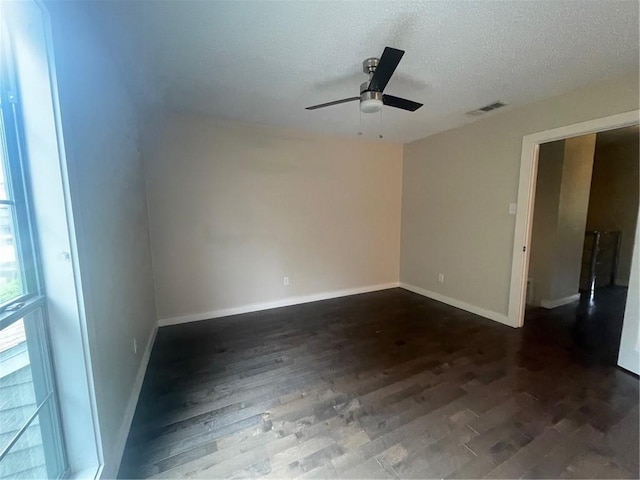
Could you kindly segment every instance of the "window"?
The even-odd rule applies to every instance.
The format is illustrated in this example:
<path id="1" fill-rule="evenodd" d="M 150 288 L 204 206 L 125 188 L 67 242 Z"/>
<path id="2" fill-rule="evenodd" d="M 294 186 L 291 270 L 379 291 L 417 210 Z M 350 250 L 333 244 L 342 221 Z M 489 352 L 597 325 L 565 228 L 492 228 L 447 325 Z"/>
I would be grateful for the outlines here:
<path id="1" fill-rule="evenodd" d="M 22 134 L 19 97 L 14 80 L 8 39 L 3 37 L 0 51 L 0 303 L 0 478 L 59 478 L 66 472 L 66 465 L 49 344 L 47 316 L 44 291 L 38 271 L 38 258 L 30 206 L 29 179 Z"/>

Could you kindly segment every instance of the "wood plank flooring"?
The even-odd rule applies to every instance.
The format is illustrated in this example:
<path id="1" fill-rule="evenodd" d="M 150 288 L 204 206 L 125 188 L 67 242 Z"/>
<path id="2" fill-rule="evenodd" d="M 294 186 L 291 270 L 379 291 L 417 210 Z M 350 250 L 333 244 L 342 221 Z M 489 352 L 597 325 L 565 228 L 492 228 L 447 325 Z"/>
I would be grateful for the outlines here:
<path id="1" fill-rule="evenodd" d="M 584 329 L 574 326 L 577 320 L 593 321 L 592 317 L 577 314 L 575 305 L 550 315 L 537 310 L 529 312 L 524 329 L 513 329 L 400 289 L 396 289 L 256 313 L 163 328 L 158 333 L 120 472 L 122 478 L 638 478 L 638 378 L 610 365 L 610 357 L 583 350 Z"/>

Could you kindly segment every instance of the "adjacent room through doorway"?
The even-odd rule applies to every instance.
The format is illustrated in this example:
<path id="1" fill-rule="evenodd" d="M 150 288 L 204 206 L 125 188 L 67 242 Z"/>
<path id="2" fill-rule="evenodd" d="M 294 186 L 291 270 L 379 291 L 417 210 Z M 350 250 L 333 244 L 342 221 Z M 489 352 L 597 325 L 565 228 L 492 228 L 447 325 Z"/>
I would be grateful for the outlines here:
<path id="1" fill-rule="evenodd" d="M 555 339 L 589 362 L 606 365 L 615 365 L 617 361 L 630 276 L 638 211 L 638 157 L 639 127 L 635 125 L 540 144 L 527 285 L 525 321 L 544 335 Z"/>

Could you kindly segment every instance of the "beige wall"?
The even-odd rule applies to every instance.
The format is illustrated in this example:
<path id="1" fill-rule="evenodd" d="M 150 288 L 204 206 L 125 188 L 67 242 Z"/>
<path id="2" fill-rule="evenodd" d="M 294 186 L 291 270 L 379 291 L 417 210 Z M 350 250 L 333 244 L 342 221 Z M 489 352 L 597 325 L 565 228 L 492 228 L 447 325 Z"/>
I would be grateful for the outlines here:
<path id="1" fill-rule="evenodd" d="M 524 135 L 631 110 L 638 109 L 638 76 L 632 76 L 613 79 L 524 107 L 500 113 L 477 122 L 414 142 L 404 147 L 401 259 L 401 281 L 499 315 L 506 315 L 508 308 L 515 216 L 508 214 L 509 202 L 516 202 L 518 185 L 522 139 Z M 445 273 L 445 284 L 438 283 L 438 273 Z"/>
<path id="2" fill-rule="evenodd" d="M 528 277 L 532 283 L 532 298 L 528 299 L 531 304 L 540 306 L 543 300 L 552 298 L 552 290 L 553 270 L 555 263 L 555 251 L 557 240 L 557 230 L 564 155 L 565 140 L 541 144 L 539 151 L 534 213 L 530 246 L 530 257 Z"/>
<path id="3" fill-rule="evenodd" d="M 174 115 L 160 121 L 150 140 L 145 162 L 158 316 L 162 319 L 198 314 L 332 291 L 398 282 L 402 155 L 402 145 L 386 143 L 324 137 L 267 128 L 226 123 L 195 115 Z M 290 277 L 290 286 L 283 286 L 283 276 Z"/>
<path id="4" fill-rule="evenodd" d="M 601 135 L 598 135 L 594 165 L 594 173 L 592 182 L 587 226 L 588 230 L 613 231 L 622 231 L 620 254 L 616 281 L 617 285 L 628 285 L 630 273 L 639 200 L 639 148 L 637 130 L 636 134 L 622 138 L 618 141 L 604 143 L 600 141 Z"/>
<path id="5" fill-rule="evenodd" d="M 596 139 L 596 135 L 592 134 L 566 139 L 565 142 L 560 197 L 558 208 L 557 239 L 556 247 L 554 251 L 554 264 L 552 289 L 548 300 L 553 303 L 578 293 L 579 287 L 590 188 Z"/>

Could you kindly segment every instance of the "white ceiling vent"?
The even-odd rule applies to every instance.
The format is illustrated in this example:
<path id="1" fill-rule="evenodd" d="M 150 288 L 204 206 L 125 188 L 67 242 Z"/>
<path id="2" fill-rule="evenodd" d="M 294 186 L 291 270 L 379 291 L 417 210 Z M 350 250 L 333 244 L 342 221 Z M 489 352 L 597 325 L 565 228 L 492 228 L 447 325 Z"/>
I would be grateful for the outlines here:
<path id="1" fill-rule="evenodd" d="M 489 112 L 503 107 L 507 105 L 507 104 L 501 101 L 497 101 L 495 102 L 487 105 L 475 110 L 467 112 L 468 116 L 469 115 L 475 116 L 482 115 Z"/>

